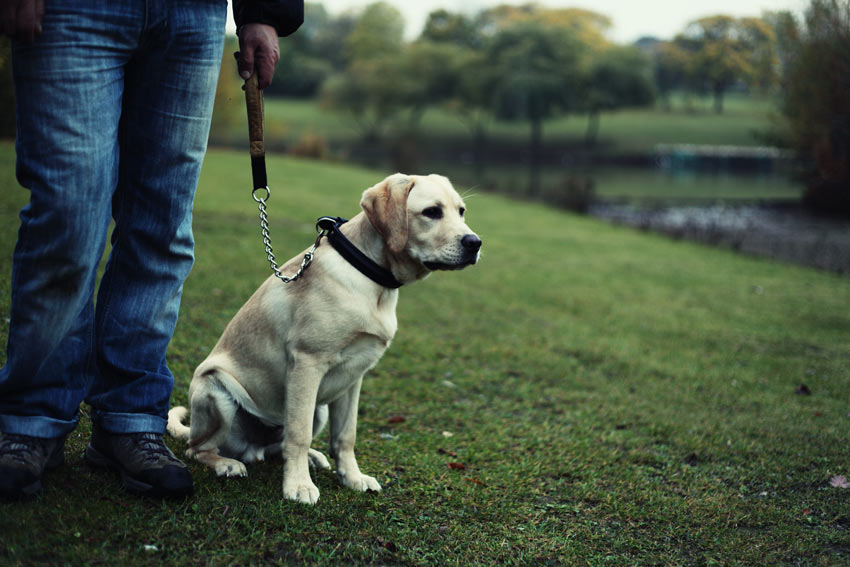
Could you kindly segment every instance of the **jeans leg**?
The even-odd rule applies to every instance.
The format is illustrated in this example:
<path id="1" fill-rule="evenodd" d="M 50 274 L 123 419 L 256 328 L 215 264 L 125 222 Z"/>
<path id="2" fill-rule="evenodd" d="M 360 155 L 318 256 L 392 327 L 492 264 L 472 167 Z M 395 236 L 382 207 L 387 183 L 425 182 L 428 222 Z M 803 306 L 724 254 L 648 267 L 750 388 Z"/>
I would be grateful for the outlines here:
<path id="1" fill-rule="evenodd" d="M 175 329 L 183 283 L 193 263 L 192 204 L 206 147 L 223 46 L 226 2 L 205 0 L 159 1 L 148 2 L 148 28 L 141 41 L 141 48 L 127 68 L 120 132 L 120 174 L 112 208 L 116 224 L 112 239 L 113 247 L 98 294 L 95 331 L 98 371 L 87 400 L 92 406 L 94 424 L 113 433 L 164 432 L 173 377 L 166 363 L 166 349 Z"/>
<path id="2" fill-rule="evenodd" d="M 116 130 L 120 113 L 123 67 L 127 57 L 125 43 L 135 41 L 140 26 L 133 29 L 131 16 L 101 18 L 88 3 L 48 2 L 40 38 L 33 45 L 13 44 L 13 69 L 16 92 L 17 141 L 17 172 L 19 183 L 30 190 L 30 203 L 22 210 L 18 239 L 13 257 L 10 323 L 6 364 L 0 371 L 0 431 L 43 437 L 57 437 L 67 434 L 78 421 L 78 408 L 92 380 L 94 315 L 92 299 L 97 268 L 104 246 L 110 214 L 112 192 L 117 182 L 118 147 Z"/>

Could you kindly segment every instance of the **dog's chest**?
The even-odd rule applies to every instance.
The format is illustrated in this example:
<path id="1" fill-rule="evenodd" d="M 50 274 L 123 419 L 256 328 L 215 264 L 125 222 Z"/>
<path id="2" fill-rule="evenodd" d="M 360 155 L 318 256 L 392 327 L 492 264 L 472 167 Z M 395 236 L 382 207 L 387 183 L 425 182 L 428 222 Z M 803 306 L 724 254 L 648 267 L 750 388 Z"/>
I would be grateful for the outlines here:
<path id="1" fill-rule="evenodd" d="M 389 341 L 385 341 L 374 335 L 361 333 L 337 353 L 332 358 L 330 367 L 321 380 L 317 400 L 318 404 L 326 404 L 335 400 L 357 382 L 363 375 L 377 363 L 389 345 Z"/>

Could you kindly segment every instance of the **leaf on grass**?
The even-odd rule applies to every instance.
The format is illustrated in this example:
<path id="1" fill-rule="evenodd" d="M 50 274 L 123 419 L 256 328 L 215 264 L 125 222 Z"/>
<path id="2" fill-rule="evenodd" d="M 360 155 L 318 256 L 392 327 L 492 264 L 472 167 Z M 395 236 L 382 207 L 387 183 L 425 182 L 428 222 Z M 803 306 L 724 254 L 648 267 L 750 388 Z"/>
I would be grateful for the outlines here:
<path id="1" fill-rule="evenodd" d="M 382 547 L 388 551 L 395 554 L 398 550 L 398 548 L 394 542 L 385 540 L 379 536 L 377 540 L 378 545 Z"/>
<path id="2" fill-rule="evenodd" d="M 465 470 L 466 466 L 462 463 L 458 462 L 450 462 L 446 464 L 450 469 L 455 470 Z"/>
<path id="3" fill-rule="evenodd" d="M 438 448 L 438 453 L 447 455 L 453 457 L 457 457 L 457 453 L 442 448 Z"/>
<path id="4" fill-rule="evenodd" d="M 463 480 L 469 482 L 479 485 L 483 486 L 487 486 L 484 482 L 479 479 L 472 477 L 463 477 Z"/>
<path id="5" fill-rule="evenodd" d="M 805 384 L 801 384 L 796 388 L 795 393 L 798 395 L 811 395 L 811 391 L 809 387 Z"/>
<path id="6" fill-rule="evenodd" d="M 403 416 L 399 415 L 394 415 L 388 418 L 388 423 L 393 424 L 406 422 L 406 418 Z"/>
<path id="7" fill-rule="evenodd" d="M 850 488 L 850 482 L 848 482 L 847 478 L 841 475 L 834 475 L 830 480 L 830 486 L 843 489 Z"/>

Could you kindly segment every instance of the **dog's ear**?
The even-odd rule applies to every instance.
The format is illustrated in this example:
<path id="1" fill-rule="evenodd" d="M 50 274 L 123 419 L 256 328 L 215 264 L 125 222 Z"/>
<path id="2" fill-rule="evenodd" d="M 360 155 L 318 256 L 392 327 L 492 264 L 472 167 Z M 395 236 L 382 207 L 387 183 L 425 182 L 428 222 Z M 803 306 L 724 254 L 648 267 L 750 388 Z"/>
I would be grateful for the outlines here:
<path id="1" fill-rule="evenodd" d="M 407 204 L 408 196 L 414 185 L 415 181 L 407 176 L 400 174 L 394 174 L 364 192 L 360 204 L 371 224 L 383 238 L 391 252 L 397 254 L 405 248 L 408 238 L 408 225 Z"/>

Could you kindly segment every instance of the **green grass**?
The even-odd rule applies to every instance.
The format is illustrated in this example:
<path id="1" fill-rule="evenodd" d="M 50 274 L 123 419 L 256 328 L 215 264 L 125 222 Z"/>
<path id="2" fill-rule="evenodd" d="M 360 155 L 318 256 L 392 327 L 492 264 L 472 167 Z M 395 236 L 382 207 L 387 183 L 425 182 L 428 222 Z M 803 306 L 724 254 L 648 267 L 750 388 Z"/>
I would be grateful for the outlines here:
<path id="1" fill-rule="evenodd" d="M 0 505 L 0 563 L 7 565 L 235 565 L 258 564 L 303 565 L 850 565 L 850 491 L 828 485 L 834 475 L 850 476 L 850 279 L 646 234 L 496 196 L 479 195 L 468 198 L 469 220 L 485 241 L 482 264 L 460 273 L 441 273 L 401 291 L 398 334 L 388 353 L 364 382 L 358 440 L 360 466 L 384 483 L 382 494 L 357 494 L 342 488 L 328 472 L 315 475 L 322 496 L 315 508 L 281 501 L 281 467 L 277 462 L 250 466 L 248 479 L 223 480 L 192 462 L 197 494 L 185 502 L 149 502 L 123 494 L 114 476 L 88 469 L 81 460 L 89 429 L 87 417 L 68 441 L 66 466 L 49 475 L 37 502 Z M 190 373 L 211 348 L 230 317 L 267 274 L 252 200 L 247 154 L 210 151 L 199 190 L 196 212 L 197 265 L 186 284 L 180 322 L 168 355 L 177 379 L 174 402 L 185 404 Z M 360 193 L 384 173 L 323 163 L 270 158 L 272 239 L 281 259 L 297 253 L 312 242 L 314 218 L 324 214 L 354 215 Z M 6 340 L 10 257 L 16 228 L 15 211 L 27 197 L 13 182 L 11 146 L 1 145 L 0 158 L 0 339 Z M 809 385 L 811 396 L 794 395 L 800 382 Z M 463 462 L 465 470 L 450 469 L 448 462 Z M 169 441 L 178 454 L 184 445 Z"/>
<path id="2" fill-rule="evenodd" d="M 775 111 L 769 99 L 732 94 L 726 97 L 724 113 L 717 115 L 701 100 L 687 106 L 677 99 L 670 111 L 654 108 L 622 110 L 602 113 L 599 136 L 602 151 L 618 153 L 648 153 L 659 143 L 679 143 L 752 146 L 760 144 L 754 133 L 768 129 L 770 114 Z M 322 109 L 312 100 L 277 99 L 268 97 L 265 105 L 267 140 L 283 139 L 289 143 L 295 143 L 306 134 L 321 136 L 330 142 L 346 144 L 356 141 L 359 135 L 353 120 L 345 114 Z M 471 139 L 469 131 L 457 115 L 439 108 L 432 108 L 426 112 L 420 125 L 420 134 L 425 140 L 432 139 L 443 143 L 448 140 L 467 141 Z M 586 116 L 572 115 L 548 120 L 544 125 L 545 144 L 552 145 L 581 143 L 586 127 Z M 529 136 L 528 123 L 493 121 L 489 127 L 490 143 L 526 144 Z M 241 142 L 245 129 L 240 121 L 229 134 L 213 134 Z M 397 135 L 404 125 L 404 119 L 391 123 L 386 133 L 389 139 Z"/>

